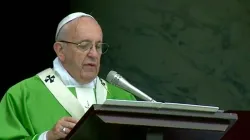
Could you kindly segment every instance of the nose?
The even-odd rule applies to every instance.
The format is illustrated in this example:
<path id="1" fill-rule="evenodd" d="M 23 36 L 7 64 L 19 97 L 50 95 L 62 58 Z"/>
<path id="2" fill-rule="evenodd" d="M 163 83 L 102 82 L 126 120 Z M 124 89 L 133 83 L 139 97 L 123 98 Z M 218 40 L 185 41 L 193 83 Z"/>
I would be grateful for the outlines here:
<path id="1" fill-rule="evenodd" d="M 99 54 L 96 49 L 96 47 L 92 47 L 89 49 L 88 56 L 94 58 L 95 58 L 99 56 Z"/>

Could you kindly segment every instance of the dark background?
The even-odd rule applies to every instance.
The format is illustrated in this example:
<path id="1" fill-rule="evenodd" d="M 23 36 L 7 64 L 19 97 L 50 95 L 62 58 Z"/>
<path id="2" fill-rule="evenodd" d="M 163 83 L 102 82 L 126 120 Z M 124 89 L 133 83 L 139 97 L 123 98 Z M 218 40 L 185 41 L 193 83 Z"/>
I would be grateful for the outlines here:
<path id="1" fill-rule="evenodd" d="M 100 23 L 103 28 L 105 42 L 109 43 L 111 47 L 108 53 L 103 56 L 100 77 L 105 78 L 108 72 L 113 69 L 124 76 L 127 80 L 140 89 L 157 100 L 160 101 L 184 103 L 219 106 L 222 110 L 250 110 L 250 39 L 250 0 L 244 0 L 156 0 L 90 0 L 92 1 L 76 0 L 67 1 L 65 0 L 55 0 L 53 1 L 16 2 L 3 5 L 1 6 L 8 9 L 3 12 L 1 20 L 2 27 L 1 56 L 2 83 L 1 90 L 1 96 L 12 85 L 45 69 L 52 66 L 52 62 L 55 57 L 52 47 L 54 42 L 54 38 L 58 22 L 65 16 L 71 12 L 80 11 L 92 14 Z"/>
<path id="2" fill-rule="evenodd" d="M 70 0 L 54 0 L 52 1 L 39 1 L 27 2 L 23 1 L 17 2 L 7 2 L 1 6 L 6 9 L 1 16 L 1 26 L 2 24 L 1 33 L 2 38 L 1 41 L 1 52 L 0 59 L 2 60 L 1 67 L 2 76 L 0 94 L 0 98 L 4 94 L 9 87 L 16 83 L 20 81 L 36 74 L 44 69 L 52 66 L 52 62 L 55 57 L 55 54 L 53 50 L 53 46 L 57 25 L 62 18 L 67 15 L 70 11 Z"/>

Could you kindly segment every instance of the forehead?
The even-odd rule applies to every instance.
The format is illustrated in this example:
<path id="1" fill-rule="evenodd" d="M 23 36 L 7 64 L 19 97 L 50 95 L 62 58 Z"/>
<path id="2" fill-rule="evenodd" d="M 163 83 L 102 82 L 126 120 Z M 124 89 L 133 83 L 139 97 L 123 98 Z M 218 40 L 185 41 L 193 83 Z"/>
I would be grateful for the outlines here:
<path id="1" fill-rule="evenodd" d="M 97 21 L 90 17 L 82 17 L 73 21 L 71 24 L 70 30 L 72 34 L 73 37 L 74 35 L 74 40 L 77 41 L 87 40 L 96 41 L 102 41 L 102 30 L 100 26 L 97 22 Z"/>

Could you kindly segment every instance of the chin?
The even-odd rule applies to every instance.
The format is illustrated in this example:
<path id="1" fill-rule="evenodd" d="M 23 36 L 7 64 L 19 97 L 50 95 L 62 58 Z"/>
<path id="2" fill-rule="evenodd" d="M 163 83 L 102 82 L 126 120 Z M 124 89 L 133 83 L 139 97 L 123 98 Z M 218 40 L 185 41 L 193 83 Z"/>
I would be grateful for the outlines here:
<path id="1" fill-rule="evenodd" d="M 83 81 L 87 81 L 91 82 L 93 80 L 97 77 L 97 72 L 96 71 L 94 72 L 82 72 L 81 74 L 81 78 Z"/>

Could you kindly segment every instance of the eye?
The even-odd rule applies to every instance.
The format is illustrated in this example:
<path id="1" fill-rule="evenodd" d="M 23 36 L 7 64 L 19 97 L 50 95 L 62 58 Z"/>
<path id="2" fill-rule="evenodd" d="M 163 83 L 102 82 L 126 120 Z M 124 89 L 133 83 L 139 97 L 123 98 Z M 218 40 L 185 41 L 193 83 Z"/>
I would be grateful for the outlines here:
<path id="1" fill-rule="evenodd" d="M 85 46 L 90 44 L 91 43 L 87 41 L 83 41 L 83 43 L 82 41 L 80 45 Z"/>
<path id="2" fill-rule="evenodd" d="M 101 49 L 102 48 L 102 44 L 97 44 L 96 49 Z"/>
<path id="3" fill-rule="evenodd" d="M 80 47 L 83 51 L 84 50 L 88 49 L 92 47 L 92 43 L 90 42 L 83 42 L 79 45 L 79 49 Z"/>

